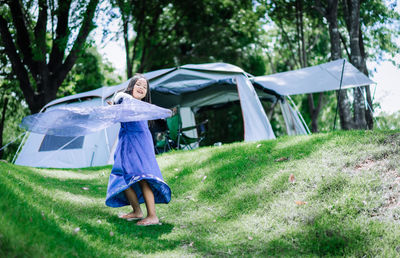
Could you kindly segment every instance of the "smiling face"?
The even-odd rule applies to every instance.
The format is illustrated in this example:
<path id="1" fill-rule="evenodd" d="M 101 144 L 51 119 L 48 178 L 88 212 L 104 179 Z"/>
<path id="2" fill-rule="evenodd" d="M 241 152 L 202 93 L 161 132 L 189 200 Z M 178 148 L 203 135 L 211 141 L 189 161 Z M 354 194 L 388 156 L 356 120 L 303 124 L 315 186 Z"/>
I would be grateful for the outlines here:
<path id="1" fill-rule="evenodd" d="M 135 84 L 132 92 L 132 96 L 137 99 L 140 100 L 141 100 L 146 96 L 147 92 L 147 81 L 143 78 L 141 78 L 137 80 L 136 84 Z"/>

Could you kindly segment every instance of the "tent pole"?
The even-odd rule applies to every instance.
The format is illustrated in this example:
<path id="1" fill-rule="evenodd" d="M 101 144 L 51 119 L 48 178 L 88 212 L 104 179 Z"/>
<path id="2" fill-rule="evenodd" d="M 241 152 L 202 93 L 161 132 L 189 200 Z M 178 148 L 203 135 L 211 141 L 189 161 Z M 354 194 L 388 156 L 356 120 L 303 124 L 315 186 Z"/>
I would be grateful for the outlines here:
<path id="1" fill-rule="evenodd" d="M 371 112 L 379 129 L 381 129 L 380 125 L 378 121 L 374 115 L 374 112 L 366 99 L 366 98 L 360 87 L 358 87 L 359 90 L 363 97 L 366 104 L 366 105 Z"/>
<path id="2" fill-rule="evenodd" d="M 297 107 L 292 99 L 289 95 L 285 96 L 290 100 L 295 109 L 301 120 L 309 135 L 310 133 L 311 135 L 311 132 L 308 127 L 303 117 L 299 111 Z"/>
<path id="3" fill-rule="evenodd" d="M 334 122 L 333 131 L 335 130 L 336 126 L 336 120 L 338 111 L 338 107 L 340 100 L 340 94 L 342 85 L 343 75 L 345 65 L 345 61 L 347 60 L 343 59 L 343 65 L 342 67 L 341 76 L 339 90 L 337 104 L 335 115 Z"/>
<path id="4" fill-rule="evenodd" d="M 24 135 L 24 136 L 21 141 L 20 145 L 18 147 L 17 151 L 16 151 L 11 163 L 14 164 L 14 163 L 16 159 L 17 155 L 19 152 L 21 148 L 24 143 L 25 140 L 26 142 L 26 138 L 28 134 L 27 132 L 23 133 Z M 18 139 L 21 135 L 17 137 Z"/>

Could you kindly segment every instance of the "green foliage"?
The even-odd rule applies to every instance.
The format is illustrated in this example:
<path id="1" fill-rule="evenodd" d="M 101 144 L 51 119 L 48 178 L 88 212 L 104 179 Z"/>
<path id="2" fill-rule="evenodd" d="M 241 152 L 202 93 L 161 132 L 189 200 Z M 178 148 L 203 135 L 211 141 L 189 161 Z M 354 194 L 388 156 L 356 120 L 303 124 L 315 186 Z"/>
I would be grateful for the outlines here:
<path id="1" fill-rule="evenodd" d="M 336 92 L 323 92 L 322 106 L 318 121 L 318 128 L 320 132 L 324 132 L 331 131 L 333 128 L 334 121 L 337 103 L 337 96 Z M 309 128 L 311 128 L 311 119 L 308 102 L 307 95 L 297 95 L 292 97 L 304 119 Z M 314 103 L 318 103 L 318 99 L 319 95 L 313 93 Z M 339 114 L 336 119 L 337 119 L 336 124 L 336 128 L 340 127 L 339 126 Z"/>
<path id="2" fill-rule="evenodd" d="M 0 158 L 11 162 L 21 142 L 22 138 L 21 134 L 25 132 L 23 129 L 19 128 L 19 125 L 23 118 L 29 114 L 29 110 L 25 102 L 21 92 L 18 91 L 18 82 L 15 80 L 11 81 L 5 80 L 0 80 L 0 97 L 1 95 L 0 103 L 1 111 L 3 107 L 6 97 L 8 100 L 6 110 L 5 122 L 2 136 L 3 138 L 2 145 L 4 146 L 11 142 L 13 142 L 4 149 L 3 156 Z M 1 112 L 0 117 L 1 119 Z"/>
<path id="3" fill-rule="evenodd" d="M 396 4 L 394 2 L 390 5 L 390 1 L 374 0 L 370 0 L 368 1 L 361 1 L 360 17 L 363 34 L 363 38 L 367 49 L 368 57 L 370 59 L 378 61 L 387 60 L 394 62 L 393 57 L 400 52 L 400 46 L 397 41 L 400 37 L 400 13 L 395 11 Z"/>
<path id="4" fill-rule="evenodd" d="M 95 47 L 86 48 L 85 52 L 80 55 L 75 64 L 60 88 L 57 96 L 61 97 L 83 92 L 89 91 L 100 87 L 116 85 L 122 81 L 121 76 L 117 76 L 114 74 L 115 70 L 112 66 L 107 60 L 103 60 L 102 56 L 100 55 Z"/>
<path id="5" fill-rule="evenodd" d="M 400 129 L 400 111 L 390 114 L 384 113 L 384 112 L 380 114 L 376 117 L 377 121 L 377 128 L 384 130 L 395 130 Z"/>
<path id="6" fill-rule="evenodd" d="M 115 209 L 104 206 L 104 201 L 110 166 L 105 167 L 70 170 L 29 168 L 0 163 L 0 251 L 2 257 L 28 256 L 39 257 L 78 257 L 185 256 L 286 256 L 347 256 L 356 257 L 367 256 L 398 257 L 400 248 L 400 209 L 392 199 L 399 200 L 399 185 L 395 182 L 397 175 L 388 168 L 400 169 L 399 131 L 366 132 L 362 131 L 352 131 L 297 137 L 283 137 L 278 140 L 224 145 L 220 147 L 206 147 L 191 151 L 177 151 L 158 156 L 158 161 L 166 181 L 172 189 L 173 199 L 168 205 L 158 205 L 156 210 L 163 225 L 144 227 L 116 218 L 119 212 L 128 212 L 130 208 Z M 287 181 L 292 173 L 295 180 Z"/>
<path id="7" fill-rule="evenodd" d="M 7 104 L 3 131 L 1 132 L 2 136 L 2 142 L 0 148 L 10 143 L 3 151 L 1 158 L 8 161 L 12 161 L 14 155 L 17 150 L 22 138 L 21 134 L 25 131 L 18 127 L 22 119 L 22 118 L 29 114 L 29 110 L 19 87 L 19 82 L 11 72 L 11 66 L 3 52 L 0 43 L 0 120 L 2 117 L 2 111 L 5 104 Z"/>
<path id="8" fill-rule="evenodd" d="M 249 69 L 248 73 L 261 74 L 265 65 L 262 61 L 261 51 L 255 51 L 255 44 L 260 34 L 261 20 L 265 14 L 264 8 L 261 4 L 255 7 L 251 1 L 224 0 L 212 1 L 178 1 L 174 0 L 158 1 L 143 1 L 115 1 L 114 5 L 119 7 L 120 11 L 131 23 L 136 34 L 135 38 L 129 38 L 132 46 L 137 40 L 137 47 L 129 49 L 130 53 L 135 52 L 134 71 L 148 71 L 190 63 L 202 63 L 223 61 Z"/>

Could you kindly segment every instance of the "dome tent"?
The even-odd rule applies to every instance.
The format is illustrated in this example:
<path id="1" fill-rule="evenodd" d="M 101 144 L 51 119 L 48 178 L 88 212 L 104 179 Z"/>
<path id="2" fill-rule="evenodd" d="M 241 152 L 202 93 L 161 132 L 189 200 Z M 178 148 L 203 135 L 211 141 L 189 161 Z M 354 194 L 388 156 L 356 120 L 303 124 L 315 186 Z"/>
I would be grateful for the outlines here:
<path id="1" fill-rule="evenodd" d="M 149 80 L 153 103 L 162 107 L 169 108 L 179 105 L 182 118 L 183 126 L 189 126 L 194 125 L 194 119 L 193 108 L 240 100 L 244 123 L 244 141 L 253 141 L 276 138 L 258 97 L 275 100 L 280 96 L 262 88 L 255 90 L 246 73 L 239 67 L 223 63 L 204 64 L 186 65 L 168 69 L 163 69 L 143 74 Z M 38 167 L 73 168 L 107 165 L 113 163 L 113 150 L 116 145 L 119 128 L 119 123 L 93 134 L 77 137 L 58 137 L 31 133 L 27 134 L 20 146 L 21 150 L 14 164 Z M 72 105 L 82 107 L 107 105 L 106 101 L 117 91 L 126 87 L 129 80 L 119 85 L 110 87 L 103 87 L 98 89 L 61 98 L 48 103 L 41 111 L 45 112 L 50 109 L 66 105 Z"/>

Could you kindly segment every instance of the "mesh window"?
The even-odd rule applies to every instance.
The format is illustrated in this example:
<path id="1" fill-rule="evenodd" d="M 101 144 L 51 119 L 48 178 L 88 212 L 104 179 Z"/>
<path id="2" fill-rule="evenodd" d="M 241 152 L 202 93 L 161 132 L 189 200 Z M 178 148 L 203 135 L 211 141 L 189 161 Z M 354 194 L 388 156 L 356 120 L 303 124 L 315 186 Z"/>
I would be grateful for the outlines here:
<path id="1" fill-rule="evenodd" d="M 57 150 L 63 146 L 63 150 L 68 149 L 78 149 L 82 148 L 84 139 L 84 136 L 80 136 L 73 140 L 75 137 L 54 136 L 50 135 L 45 135 L 44 139 L 43 140 L 39 149 L 39 152 L 48 151 L 52 151 Z M 70 142 L 68 145 L 64 146 L 66 143 Z M 71 142 L 69 141 L 74 140 Z"/>

